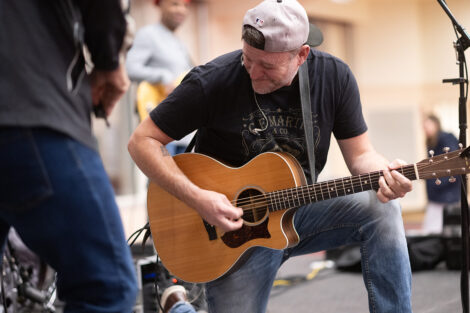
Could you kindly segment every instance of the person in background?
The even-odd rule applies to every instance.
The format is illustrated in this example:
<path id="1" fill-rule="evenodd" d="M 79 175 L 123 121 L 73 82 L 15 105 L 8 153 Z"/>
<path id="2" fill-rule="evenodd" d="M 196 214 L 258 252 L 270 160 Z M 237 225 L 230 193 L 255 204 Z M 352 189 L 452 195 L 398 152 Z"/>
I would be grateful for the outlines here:
<path id="1" fill-rule="evenodd" d="M 362 111 L 358 87 L 353 74 L 346 64 L 332 55 L 310 48 L 309 33 L 311 29 L 305 9 L 295 0 L 266 0 L 246 12 L 242 25 L 242 49 L 223 55 L 204 65 L 195 67 L 182 82 L 136 129 L 130 139 L 128 147 L 132 158 L 150 180 L 194 210 L 219 233 L 235 232 L 235 236 L 243 237 L 241 228 L 247 229 L 248 223 L 244 223 L 243 209 L 235 206 L 224 194 L 200 187 L 188 178 L 163 146 L 198 129 L 198 138 L 195 151 L 238 168 L 264 152 L 283 151 L 295 156 L 309 181 L 316 181 L 308 169 L 308 158 L 301 109 L 298 72 L 301 65 L 307 61 L 314 126 L 316 173 L 320 172 L 325 165 L 332 133 L 336 137 L 347 165 L 353 175 L 380 170 L 384 173 L 378 180 L 377 191 L 366 191 L 317 202 L 295 208 L 293 220 L 300 242 L 292 247 L 279 250 L 252 246 L 250 256 L 239 268 L 205 284 L 209 313 L 265 312 L 273 281 L 281 264 L 291 257 L 356 243 L 361 245 L 364 281 L 368 294 L 370 312 L 411 313 L 411 271 L 400 205 L 397 199 L 413 189 L 411 181 L 395 170 L 404 162 L 399 160 L 389 162 L 375 150 L 370 141 Z"/>
<path id="2" fill-rule="evenodd" d="M 132 47 L 128 52 L 126 64 L 128 74 L 131 80 L 139 83 L 145 81 L 155 85 L 163 86 L 165 96 L 171 93 L 176 86 L 178 80 L 192 68 L 193 64 L 187 49 L 180 39 L 174 34 L 185 20 L 189 12 L 189 8 L 190 0 L 155 0 L 154 3 L 159 7 L 161 14 L 160 22 L 146 26 L 138 30 Z M 167 147 L 168 151 L 173 155 L 183 152 L 193 136 L 189 135 L 180 140 L 170 143 Z"/>
<path id="3" fill-rule="evenodd" d="M 436 234 L 442 233 L 443 227 L 443 210 L 445 206 L 458 204 L 460 201 L 460 176 L 456 176 L 456 182 L 450 182 L 448 177 L 444 177 L 437 179 L 432 179 L 426 180 L 427 197 L 428 201 L 422 226 L 422 230 L 427 233 Z M 423 122 L 423 126 L 426 139 L 426 146 L 429 151 L 433 151 L 435 156 L 444 153 L 444 148 L 449 148 L 449 151 L 459 150 L 459 143 L 457 139 L 452 133 L 444 132 L 441 128 L 440 119 L 436 116 L 431 114 L 426 116 Z"/>
<path id="4" fill-rule="evenodd" d="M 95 107 L 99 116 L 108 116 L 129 86 L 129 82 L 124 65 L 124 58 L 132 38 L 120 0 L 66 0 L 62 1 L 0 0 L 0 230 L 0 241 L 3 243 L 10 227 L 14 227 L 25 244 L 56 271 L 58 296 L 65 304 L 65 313 L 130 313 L 135 305 L 137 290 L 135 270 L 112 187 L 103 166 L 91 128 L 91 113 Z M 93 65 L 91 72 L 86 72 L 83 45 L 88 47 Z"/>

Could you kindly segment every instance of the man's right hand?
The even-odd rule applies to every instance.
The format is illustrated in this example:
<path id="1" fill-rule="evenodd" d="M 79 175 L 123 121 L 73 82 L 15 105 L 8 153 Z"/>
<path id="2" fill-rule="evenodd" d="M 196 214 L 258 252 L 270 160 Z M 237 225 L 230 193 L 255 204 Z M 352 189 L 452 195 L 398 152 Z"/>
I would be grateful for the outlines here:
<path id="1" fill-rule="evenodd" d="M 216 226 L 225 232 L 237 230 L 242 227 L 243 223 L 242 214 L 243 216 L 243 210 L 232 205 L 225 195 L 215 192 L 207 190 L 201 190 L 201 192 L 198 196 L 199 200 L 195 202 L 197 203 L 194 208 L 201 216 L 205 221 L 214 226 Z"/>

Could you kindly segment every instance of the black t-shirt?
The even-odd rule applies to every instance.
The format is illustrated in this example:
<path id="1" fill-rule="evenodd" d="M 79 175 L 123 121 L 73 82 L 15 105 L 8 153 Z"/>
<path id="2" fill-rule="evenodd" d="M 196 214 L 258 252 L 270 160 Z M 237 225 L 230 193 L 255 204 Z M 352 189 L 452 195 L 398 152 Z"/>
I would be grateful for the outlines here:
<path id="1" fill-rule="evenodd" d="M 156 108 L 150 114 L 151 118 L 160 129 L 173 139 L 178 139 L 199 128 L 196 151 L 223 161 L 233 166 L 241 166 L 260 153 L 270 151 L 286 151 L 298 159 L 308 177 L 308 158 L 306 148 L 300 99 L 299 84 L 296 77 L 292 84 L 265 95 L 254 94 L 248 74 L 241 62 L 242 51 L 238 50 L 219 57 L 205 65 L 194 68 L 184 79 L 180 85 Z M 348 66 L 340 60 L 326 53 L 312 49 L 307 59 L 308 63 L 314 131 L 316 169 L 319 174 L 326 162 L 332 131 L 337 139 L 347 139 L 364 133 L 367 129 L 362 113 L 359 93 L 355 79 Z M 255 134 L 254 128 L 266 129 Z M 256 99 L 262 111 L 257 106 Z"/>

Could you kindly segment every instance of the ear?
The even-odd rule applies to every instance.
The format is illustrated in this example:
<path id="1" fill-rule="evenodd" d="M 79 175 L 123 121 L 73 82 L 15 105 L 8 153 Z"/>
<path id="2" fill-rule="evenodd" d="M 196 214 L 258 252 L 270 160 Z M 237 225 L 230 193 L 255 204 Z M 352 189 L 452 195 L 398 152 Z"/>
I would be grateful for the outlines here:
<path id="1" fill-rule="evenodd" d="M 300 49 L 300 50 L 298 54 L 299 61 L 298 66 L 299 66 L 305 62 L 309 54 L 310 50 L 310 46 L 308 45 L 303 45 Z"/>

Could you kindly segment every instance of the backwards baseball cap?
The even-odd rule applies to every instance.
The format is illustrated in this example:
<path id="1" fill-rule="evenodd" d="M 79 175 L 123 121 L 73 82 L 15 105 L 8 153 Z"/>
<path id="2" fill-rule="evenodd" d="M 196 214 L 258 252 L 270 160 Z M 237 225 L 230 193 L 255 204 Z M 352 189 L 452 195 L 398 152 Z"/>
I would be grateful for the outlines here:
<path id="1" fill-rule="evenodd" d="M 243 24 L 248 25 L 253 27 L 262 33 L 265 39 L 265 45 L 263 50 L 269 52 L 284 52 L 294 50 L 305 44 L 315 47 L 321 44 L 323 40 L 323 36 L 320 30 L 314 25 L 309 23 L 307 13 L 301 4 L 296 0 L 265 0 L 257 6 L 247 11 L 244 18 Z"/>

